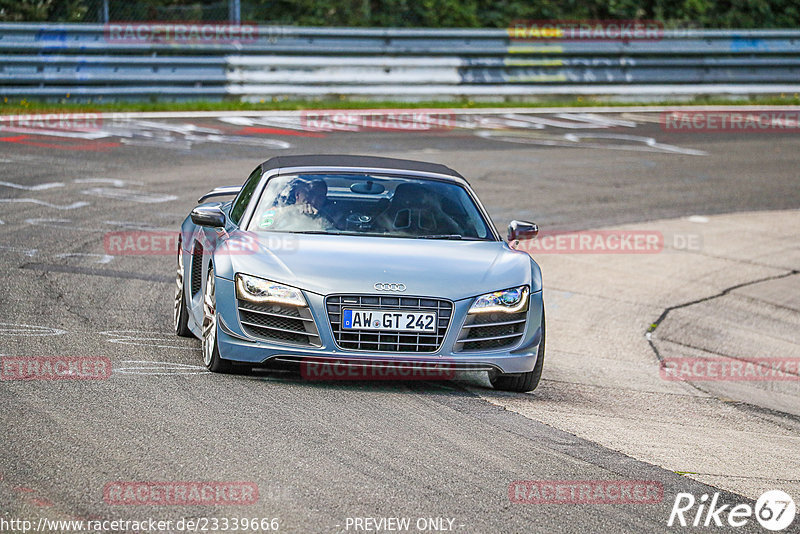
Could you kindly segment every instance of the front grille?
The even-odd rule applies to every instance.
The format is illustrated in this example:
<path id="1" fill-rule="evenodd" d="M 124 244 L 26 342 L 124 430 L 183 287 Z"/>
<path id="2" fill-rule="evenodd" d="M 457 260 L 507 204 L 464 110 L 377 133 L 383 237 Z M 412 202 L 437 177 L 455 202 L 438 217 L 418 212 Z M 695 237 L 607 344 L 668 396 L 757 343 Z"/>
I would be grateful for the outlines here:
<path id="1" fill-rule="evenodd" d="M 361 295 L 333 295 L 326 299 L 327 311 L 335 342 L 341 349 L 384 352 L 428 353 L 438 351 L 446 334 L 452 314 L 453 304 L 447 300 L 416 297 L 377 296 Z M 344 308 L 353 309 L 366 308 L 370 309 L 391 310 L 398 309 L 423 312 L 436 311 L 438 320 L 436 333 L 418 333 L 394 331 L 377 331 L 342 330 L 342 312 Z"/>
<path id="2" fill-rule="evenodd" d="M 268 340 L 303 345 L 320 346 L 319 334 L 312 316 L 307 307 L 295 307 L 270 304 L 256 304 L 244 301 L 238 300 L 239 319 L 244 332 L 252 336 Z"/>
<path id="3" fill-rule="evenodd" d="M 510 347 L 517 344 L 524 334 L 527 312 L 520 312 L 515 314 L 499 313 L 492 313 L 468 315 L 465 323 L 456 342 L 456 351 L 475 351 L 499 349 Z"/>
<path id="4" fill-rule="evenodd" d="M 191 269 L 191 291 L 192 295 L 196 295 L 201 290 L 202 284 L 202 270 L 203 248 L 199 242 L 195 242 L 192 252 Z"/>

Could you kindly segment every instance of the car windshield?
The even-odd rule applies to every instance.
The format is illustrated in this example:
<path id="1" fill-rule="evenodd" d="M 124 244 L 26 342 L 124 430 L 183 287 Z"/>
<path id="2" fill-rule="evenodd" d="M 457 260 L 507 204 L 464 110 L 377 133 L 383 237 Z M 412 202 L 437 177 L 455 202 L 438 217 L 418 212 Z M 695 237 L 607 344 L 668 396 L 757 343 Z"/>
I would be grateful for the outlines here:
<path id="1" fill-rule="evenodd" d="M 454 183 L 405 177 L 358 174 L 297 174 L 275 176 L 267 183 L 248 226 L 252 231 L 361 235 L 410 238 L 442 239 L 493 240 L 493 236 L 486 221 L 465 188 Z"/>

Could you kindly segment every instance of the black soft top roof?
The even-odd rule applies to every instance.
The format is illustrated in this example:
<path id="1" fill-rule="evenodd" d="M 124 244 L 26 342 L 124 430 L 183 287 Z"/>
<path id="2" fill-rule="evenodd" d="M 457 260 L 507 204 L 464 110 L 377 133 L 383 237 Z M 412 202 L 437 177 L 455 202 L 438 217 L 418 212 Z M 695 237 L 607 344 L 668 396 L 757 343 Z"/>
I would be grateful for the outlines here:
<path id="1" fill-rule="evenodd" d="M 337 155 L 303 155 L 281 156 L 274 157 L 262 163 L 262 170 L 267 171 L 272 169 L 281 168 L 313 166 L 324 167 L 356 167 L 381 168 L 435 173 L 463 178 L 458 172 L 444 165 L 411 160 L 381 157 L 353 155 Z"/>

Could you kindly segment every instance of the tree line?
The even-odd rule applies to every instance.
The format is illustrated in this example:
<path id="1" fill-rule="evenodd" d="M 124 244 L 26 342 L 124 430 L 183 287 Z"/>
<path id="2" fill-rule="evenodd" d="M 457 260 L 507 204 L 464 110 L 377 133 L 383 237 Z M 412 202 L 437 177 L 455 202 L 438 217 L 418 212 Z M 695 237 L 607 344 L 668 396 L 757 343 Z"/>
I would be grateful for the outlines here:
<path id="1" fill-rule="evenodd" d="M 800 28 L 800 3 L 796 0 L 617 0 L 613 1 L 603 0 L 241 0 L 241 21 L 304 26 L 504 28 L 519 20 L 659 20 L 667 27 L 725 28 Z M 229 1 L 201 2 L 186 0 L 108 0 L 104 7 L 104 0 L 0 0 L 0 22 L 102 22 L 107 11 L 111 21 L 135 20 L 144 21 L 187 21 L 191 20 L 226 21 L 229 15 Z"/>

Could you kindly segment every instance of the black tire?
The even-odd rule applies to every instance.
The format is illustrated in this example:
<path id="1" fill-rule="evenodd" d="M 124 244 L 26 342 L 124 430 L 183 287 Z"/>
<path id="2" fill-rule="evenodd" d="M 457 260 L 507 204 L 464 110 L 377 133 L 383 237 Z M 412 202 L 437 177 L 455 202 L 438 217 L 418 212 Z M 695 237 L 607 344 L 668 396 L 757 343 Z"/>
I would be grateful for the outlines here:
<path id="1" fill-rule="evenodd" d="M 201 339 L 204 363 L 211 372 L 220 373 L 235 373 L 234 365 L 230 362 L 221 358 L 218 346 L 218 323 L 216 315 L 215 282 L 213 265 L 209 268 L 203 295 L 203 305 L 204 317 L 201 327 L 203 335 Z"/>
<path id="2" fill-rule="evenodd" d="M 215 339 L 211 362 L 206 367 L 212 372 L 229 374 L 236 373 L 233 364 L 228 361 L 221 358 L 216 340 Z"/>
<path id="3" fill-rule="evenodd" d="M 218 373 L 238 375 L 247 375 L 251 368 L 245 364 L 237 364 L 233 363 L 228 360 L 222 359 L 219 353 L 217 342 L 215 341 L 213 354 L 212 357 L 211 362 L 207 367 L 211 372 Z"/>
<path id="4" fill-rule="evenodd" d="M 493 387 L 498 390 L 517 392 L 529 392 L 536 389 L 540 381 L 542 373 L 545 354 L 545 319 L 543 310 L 542 315 L 542 338 L 539 346 L 536 363 L 533 370 L 525 373 L 489 375 L 490 381 Z"/>
<path id="5" fill-rule="evenodd" d="M 178 249 L 175 295 L 174 310 L 174 329 L 177 336 L 191 338 L 195 336 L 188 327 L 188 309 L 186 305 L 184 282 L 182 248 L 180 242 Z"/>

